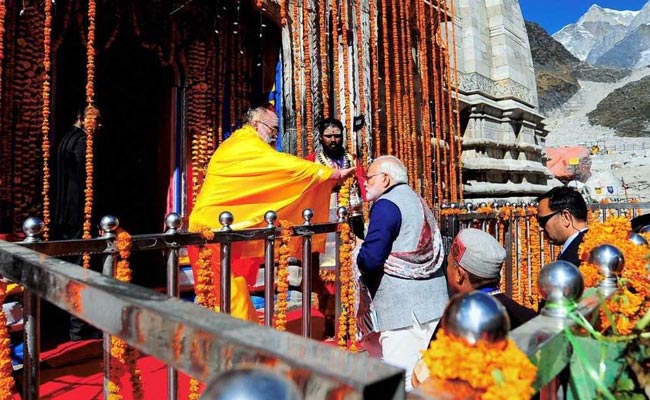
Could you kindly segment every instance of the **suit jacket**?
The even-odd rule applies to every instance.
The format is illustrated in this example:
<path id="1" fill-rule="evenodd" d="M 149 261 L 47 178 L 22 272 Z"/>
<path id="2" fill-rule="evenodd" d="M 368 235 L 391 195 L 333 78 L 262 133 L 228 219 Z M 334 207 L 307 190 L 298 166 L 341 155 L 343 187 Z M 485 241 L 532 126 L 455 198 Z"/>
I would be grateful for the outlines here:
<path id="1" fill-rule="evenodd" d="M 585 234 L 588 230 L 583 230 L 585 231 L 580 232 L 569 245 L 566 250 L 559 255 L 558 260 L 568 261 L 578 267 L 580 266 L 580 258 L 578 253 L 579 247 L 583 240 Z"/>
<path id="2" fill-rule="evenodd" d="M 518 303 L 503 293 L 497 293 L 492 296 L 500 302 L 505 308 L 510 320 L 510 330 L 517 328 L 537 316 L 537 313 L 533 310 Z M 442 324 L 438 324 L 435 329 L 429 341 L 434 341 Z"/>

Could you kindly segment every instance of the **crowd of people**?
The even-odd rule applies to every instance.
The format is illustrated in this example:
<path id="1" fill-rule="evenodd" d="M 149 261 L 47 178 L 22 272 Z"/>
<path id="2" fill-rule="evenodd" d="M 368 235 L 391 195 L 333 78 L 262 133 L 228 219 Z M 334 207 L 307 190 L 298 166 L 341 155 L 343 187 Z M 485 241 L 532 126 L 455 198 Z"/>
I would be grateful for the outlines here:
<path id="1" fill-rule="evenodd" d="M 512 329 L 537 315 L 534 311 L 518 304 L 498 290 L 506 252 L 494 237 L 483 231 L 469 228 L 459 231 L 446 255 L 436 218 L 424 199 L 409 186 L 407 169 L 399 159 L 390 155 L 376 157 L 365 172 L 354 156 L 346 151 L 344 125 L 338 120 L 329 117 L 321 122 L 317 138 L 317 148 L 305 159 L 277 151 L 274 146 L 279 127 L 278 117 L 270 108 L 260 107 L 247 112 L 244 125 L 223 142 L 212 155 L 202 187 L 189 217 L 189 231 L 199 232 L 205 229 L 219 229 L 219 214 L 224 211 L 230 211 L 235 218 L 232 228 L 239 229 L 264 226 L 264 211 L 275 210 L 279 219 L 298 224 L 303 222 L 302 210 L 306 208 L 314 210 L 314 222 L 328 221 L 339 205 L 338 195 L 341 185 L 351 177 L 359 191 L 356 195 L 371 205 L 365 230 L 359 234 L 353 256 L 359 283 L 372 306 L 364 308 L 360 316 L 363 347 L 369 356 L 376 357 L 406 370 L 406 388 L 419 381 L 418 372 L 423 366 L 417 363 L 421 354 L 435 338 L 439 321 L 451 296 L 476 290 L 490 294 L 502 303 L 509 316 Z M 557 187 L 539 197 L 537 220 L 547 239 L 553 244 L 563 246 L 559 258 L 579 265 L 577 250 L 587 228 L 587 207 L 581 195 L 571 188 Z M 242 319 L 255 319 L 247 287 L 254 283 L 263 257 L 261 245 L 237 241 L 232 248 L 233 271 L 232 314 Z M 79 237 L 70 225 L 78 226 L 79 209 L 55 214 L 55 221 L 62 230 L 61 238 Z M 83 129 L 78 126 L 70 133 L 79 139 L 63 140 L 62 146 L 70 147 L 67 159 L 78 164 L 84 141 Z M 77 164 L 61 167 L 78 178 L 67 182 L 83 182 L 83 172 Z M 326 254 L 326 242 L 314 238 L 314 255 Z M 219 251 L 214 251 L 213 268 L 219 273 Z M 333 310 L 324 306 L 322 312 L 332 320 Z M 66 202 L 54 206 L 81 207 L 75 202 Z M 69 185 L 63 190 L 82 191 Z"/>
<path id="2" fill-rule="evenodd" d="M 410 390 L 417 377 L 411 377 L 422 352 L 435 337 L 438 324 L 451 295 L 477 290 L 489 293 L 502 303 L 510 318 L 512 329 L 535 317 L 535 312 L 513 301 L 498 289 L 506 252 L 494 237 L 483 231 L 469 228 L 460 231 L 453 241 L 449 253 L 445 254 L 438 224 L 426 201 L 409 186 L 407 169 L 398 158 L 388 155 L 377 157 L 364 173 L 353 156 L 344 147 L 345 135 L 343 123 L 330 117 L 322 121 L 317 138 L 318 148 L 304 160 L 275 150 L 272 145 L 278 130 L 278 119 L 271 110 L 261 108 L 250 111 L 246 124 L 222 144 L 213 155 L 205 182 L 190 218 L 190 230 L 197 231 L 206 226 L 214 228 L 220 212 L 230 210 L 237 217 L 235 228 L 259 226 L 263 222 L 259 210 L 274 209 L 282 219 L 295 223 L 303 222 L 298 212 L 307 207 L 312 208 L 317 216 L 330 216 L 338 205 L 338 190 L 346 179 L 352 177 L 362 188 L 363 200 L 371 204 L 365 232 L 358 239 L 353 255 L 359 283 L 371 307 L 360 307 L 366 315 L 358 315 L 363 347 L 369 356 L 376 357 L 406 370 L 406 388 Z M 569 187 L 557 187 L 539 197 L 538 220 L 540 228 L 551 243 L 563 246 L 558 258 L 578 265 L 577 249 L 586 229 L 586 205 L 580 194 Z M 242 259 L 259 255 L 252 251 L 238 253 Z M 315 246 L 316 252 L 324 252 L 324 246 Z"/>

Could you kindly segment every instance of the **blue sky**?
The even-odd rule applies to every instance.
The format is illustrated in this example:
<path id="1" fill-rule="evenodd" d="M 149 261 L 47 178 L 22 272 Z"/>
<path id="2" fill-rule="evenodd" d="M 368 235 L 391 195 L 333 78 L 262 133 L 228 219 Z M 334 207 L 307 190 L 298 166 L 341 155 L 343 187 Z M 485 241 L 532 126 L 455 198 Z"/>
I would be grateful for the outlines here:
<path id="1" fill-rule="evenodd" d="M 648 0 L 519 0 L 520 6 L 525 20 L 536 22 L 546 29 L 549 34 L 553 34 L 566 25 L 576 22 L 589 8 L 593 4 L 597 4 L 602 7 L 617 10 L 640 10 Z"/>

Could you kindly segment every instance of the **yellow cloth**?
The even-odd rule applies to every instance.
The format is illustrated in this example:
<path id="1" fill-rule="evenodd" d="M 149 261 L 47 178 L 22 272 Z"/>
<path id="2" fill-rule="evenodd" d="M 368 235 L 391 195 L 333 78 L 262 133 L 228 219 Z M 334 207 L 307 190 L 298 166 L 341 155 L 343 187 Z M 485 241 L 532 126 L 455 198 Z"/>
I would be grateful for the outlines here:
<path id="1" fill-rule="evenodd" d="M 259 322 L 256 311 L 251 301 L 246 281 L 243 277 L 231 277 L 231 310 L 230 315 L 235 318 L 255 322 Z"/>
<path id="2" fill-rule="evenodd" d="M 247 125 L 235 132 L 217 148 L 209 164 L 205 180 L 189 219 L 189 230 L 195 232 L 204 227 L 221 228 L 218 220 L 220 212 L 229 211 L 234 215 L 233 230 L 254 227 L 262 223 L 265 212 L 271 210 L 277 212 L 280 220 L 287 220 L 295 224 L 303 223 L 302 212 L 306 208 L 313 208 L 315 216 L 313 222 L 323 222 L 328 221 L 329 195 L 336 182 L 330 178 L 334 170 L 328 167 L 277 151 L 261 139 L 252 126 Z"/>
<path id="3" fill-rule="evenodd" d="M 189 218 L 189 231 L 197 232 L 206 227 L 220 229 L 219 216 L 222 211 L 230 211 L 234 217 L 233 229 L 244 229 L 264 225 L 264 212 L 272 210 L 278 213 L 278 221 L 287 220 L 294 224 L 303 224 L 302 211 L 310 207 L 314 212 L 313 223 L 328 221 L 329 196 L 336 182 L 330 178 L 334 170 L 325 166 L 277 151 L 259 137 L 258 133 L 247 125 L 235 132 L 217 148 L 211 159 L 203 185 Z M 231 283 L 231 315 L 241 319 L 256 321 L 257 317 L 252 305 L 245 279 L 236 276 Z M 263 241 L 233 242 L 232 251 L 233 271 L 242 258 L 262 257 L 264 252 Z M 319 235 L 312 242 L 314 249 L 324 248 L 324 235 Z M 219 281 L 219 263 L 213 260 L 212 265 L 216 282 Z M 219 254 L 218 245 L 214 250 L 215 257 Z M 215 295 L 218 296 L 219 288 L 215 286 Z"/>

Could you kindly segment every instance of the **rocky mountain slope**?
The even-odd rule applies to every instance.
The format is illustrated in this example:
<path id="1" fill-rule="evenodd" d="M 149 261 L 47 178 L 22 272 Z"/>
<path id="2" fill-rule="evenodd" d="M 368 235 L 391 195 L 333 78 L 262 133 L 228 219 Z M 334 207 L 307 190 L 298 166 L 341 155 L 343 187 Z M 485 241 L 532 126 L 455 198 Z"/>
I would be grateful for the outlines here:
<path id="1" fill-rule="evenodd" d="M 639 80 L 631 82 L 620 88 L 616 89 L 607 95 L 603 100 L 599 102 L 595 109 L 587 114 L 590 123 L 600 125 L 614 129 L 619 136 L 636 137 L 650 137 L 650 91 L 650 77 L 647 76 Z"/>
<path id="2" fill-rule="evenodd" d="M 531 22 L 526 22 L 526 26 L 537 80 L 539 104 L 542 113 L 559 107 L 575 94 L 580 88 L 579 80 L 584 80 L 600 82 L 614 82 L 629 74 L 629 71 L 611 68 L 596 67 L 581 61 L 567 50 L 564 46 L 554 39 L 539 25 Z"/>

